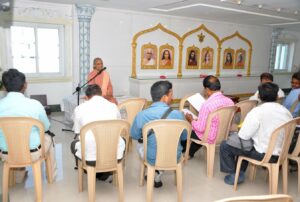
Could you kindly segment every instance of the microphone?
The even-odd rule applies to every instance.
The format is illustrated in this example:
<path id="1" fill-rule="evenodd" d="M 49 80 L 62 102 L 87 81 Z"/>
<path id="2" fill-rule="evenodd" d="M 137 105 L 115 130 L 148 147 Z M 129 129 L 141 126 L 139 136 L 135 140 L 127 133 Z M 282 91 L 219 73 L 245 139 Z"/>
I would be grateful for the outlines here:
<path id="1" fill-rule="evenodd" d="M 99 75 L 100 74 L 105 70 L 106 70 L 106 67 L 104 67 L 100 70 L 99 71 L 97 74 Z"/>

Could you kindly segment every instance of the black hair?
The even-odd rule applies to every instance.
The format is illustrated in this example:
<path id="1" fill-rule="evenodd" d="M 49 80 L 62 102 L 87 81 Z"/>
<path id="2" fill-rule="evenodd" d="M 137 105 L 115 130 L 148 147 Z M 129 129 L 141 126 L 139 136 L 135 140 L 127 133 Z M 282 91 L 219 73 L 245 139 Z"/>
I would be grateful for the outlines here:
<path id="1" fill-rule="evenodd" d="M 292 79 L 296 79 L 296 80 L 300 81 L 300 71 L 297 72 L 292 75 Z"/>
<path id="2" fill-rule="evenodd" d="M 273 75 L 269 73 L 265 72 L 266 73 L 262 73 L 260 76 L 260 81 L 262 81 L 264 79 L 269 80 L 273 82 Z"/>
<path id="3" fill-rule="evenodd" d="M 217 77 L 210 75 L 206 77 L 205 78 L 203 81 L 203 87 L 206 88 L 207 88 L 213 91 L 216 91 L 221 89 L 221 85 L 219 79 Z"/>
<path id="4" fill-rule="evenodd" d="M 90 98 L 95 95 L 99 95 L 100 96 L 102 95 L 102 91 L 100 87 L 96 84 L 91 84 L 93 85 L 88 85 L 87 89 L 86 89 L 85 93 L 88 98 Z"/>
<path id="5" fill-rule="evenodd" d="M 278 85 L 274 83 L 269 82 L 267 83 L 262 84 L 258 87 L 259 95 L 260 99 L 264 102 L 275 102 L 277 99 L 277 97 L 279 89 Z"/>
<path id="6" fill-rule="evenodd" d="M 155 102 L 160 101 L 161 99 L 164 95 L 168 95 L 168 94 L 172 88 L 172 83 L 168 81 L 157 81 L 159 82 L 155 82 L 151 87 L 151 93 L 152 101 Z"/>
<path id="7" fill-rule="evenodd" d="M 165 52 L 168 52 L 169 54 L 169 58 L 171 61 L 171 55 L 170 51 L 166 49 L 165 51 L 164 49 L 162 56 L 162 60 L 166 59 L 165 56 Z"/>
<path id="8" fill-rule="evenodd" d="M 6 71 L 2 74 L 2 81 L 5 88 L 7 92 L 21 92 L 21 91 L 23 88 L 26 81 L 25 74 L 21 72 L 20 72 L 16 69 L 10 69 Z"/>

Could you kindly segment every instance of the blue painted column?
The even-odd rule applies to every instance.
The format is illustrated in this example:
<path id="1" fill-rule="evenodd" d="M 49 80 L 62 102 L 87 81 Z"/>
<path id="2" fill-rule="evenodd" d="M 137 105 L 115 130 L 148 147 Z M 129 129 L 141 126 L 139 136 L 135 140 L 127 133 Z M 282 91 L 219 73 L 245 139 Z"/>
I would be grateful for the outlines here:
<path id="1" fill-rule="evenodd" d="M 80 85 L 84 84 L 86 82 L 90 67 L 90 26 L 91 18 L 95 11 L 95 7 L 90 5 L 76 5 L 79 24 L 79 79 Z"/>

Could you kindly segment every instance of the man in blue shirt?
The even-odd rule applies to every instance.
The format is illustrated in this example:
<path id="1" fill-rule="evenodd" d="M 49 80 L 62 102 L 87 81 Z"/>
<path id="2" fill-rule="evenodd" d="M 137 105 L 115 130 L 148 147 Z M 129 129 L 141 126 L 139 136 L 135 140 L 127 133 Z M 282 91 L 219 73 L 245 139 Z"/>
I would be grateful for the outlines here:
<path id="1" fill-rule="evenodd" d="M 2 81 L 7 92 L 6 96 L 0 100 L 0 117 L 30 117 L 38 120 L 42 122 L 46 131 L 49 130 L 50 124 L 44 108 L 39 101 L 27 98 L 24 95 L 27 85 L 26 79 L 24 74 L 20 72 L 16 69 L 10 69 L 4 72 L 2 76 Z M 34 127 L 31 132 L 29 145 L 31 150 L 32 159 L 34 160 L 39 159 L 40 155 L 40 141 L 38 129 Z M 50 155 L 50 159 L 52 167 L 52 173 L 54 174 L 56 167 L 56 162 L 54 157 L 54 153 L 53 142 L 49 135 L 45 135 L 45 151 Z M 4 161 L 7 157 L 7 146 L 1 128 L 0 131 L 0 142 L 1 156 Z"/>
<path id="2" fill-rule="evenodd" d="M 150 107 L 144 110 L 137 114 L 131 128 L 131 135 L 133 139 L 138 140 L 142 138 L 142 132 L 143 126 L 149 122 L 154 120 L 161 119 L 164 114 L 170 107 L 169 105 L 171 104 L 173 96 L 172 84 L 168 81 L 158 81 L 152 85 L 151 90 L 151 95 L 153 103 Z M 156 141 L 154 135 L 150 135 L 148 138 L 147 147 L 147 160 L 149 164 L 154 165 L 156 158 Z M 185 132 L 181 136 L 181 142 L 178 146 L 177 155 L 179 160 L 181 155 L 182 151 L 185 151 L 186 144 L 186 140 L 187 136 Z M 184 120 L 184 117 L 183 113 L 177 110 L 173 110 L 168 114 L 167 119 L 175 119 Z M 154 186 L 158 188 L 162 186 L 162 183 L 160 179 L 162 172 L 156 171 L 155 183 Z M 143 144 L 139 143 L 137 145 L 137 149 L 142 159 L 143 157 Z"/>
<path id="3" fill-rule="evenodd" d="M 291 85 L 292 89 L 284 101 L 283 105 L 289 110 L 290 110 L 292 106 L 295 102 L 299 100 L 300 90 L 300 71 L 295 73 L 294 73 L 292 77 Z M 295 107 L 293 111 L 291 111 L 292 114 L 294 118 L 298 116 L 300 108 L 300 104 L 298 103 L 296 107 Z"/>

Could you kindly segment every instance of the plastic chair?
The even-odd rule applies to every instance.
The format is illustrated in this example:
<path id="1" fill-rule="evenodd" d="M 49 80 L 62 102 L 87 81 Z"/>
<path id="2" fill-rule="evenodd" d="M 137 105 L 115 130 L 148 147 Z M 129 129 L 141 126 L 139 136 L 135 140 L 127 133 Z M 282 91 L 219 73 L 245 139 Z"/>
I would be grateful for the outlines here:
<path id="1" fill-rule="evenodd" d="M 244 120 L 246 116 L 249 112 L 250 111 L 255 107 L 257 106 L 258 102 L 257 100 L 246 100 L 242 101 L 234 105 L 237 106 L 239 108 L 240 108 L 241 115 L 240 118 L 240 122 L 241 124 Z"/>
<path id="2" fill-rule="evenodd" d="M 229 198 L 216 201 L 214 202 L 256 202 L 254 201 L 259 202 L 293 202 L 293 198 L 292 197 L 288 195 L 279 194 L 277 195 L 270 195 L 252 196 L 242 196 Z"/>
<path id="3" fill-rule="evenodd" d="M 289 146 L 291 142 L 297 122 L 300 118 L 295 118 L 283 124 L 276 129 L 275 129 L 270 138 L 270 142 L 269 143 L 268 148 L 264 157 L 261 161 L 256 160 L 243 156 L 239 156 L 237 164 L 235 179 L 234 186 L 234 190 L 238 189 L 237 188 L 238 177 L 239 175 L 242 161 L 245 160 L 250 163 L 250 179 L 253 180 L 255 173 L 255 166 L 261 166 L 266 167 L 269 172 L 269 190 L 270 194 L 277 194 L 279 169 L 279 166 L 282 165 L 283 181 L 283 193 L 287 194 L 287 176 L 288 168 L 287 157 Z M 272 156 L 273 150 L 279 137 L 280 139 L 283 134 L 283 142 L 281 148 L 281 152 L 278 159 L 277 163 L 269 163 L 269 161 Z"/>
<path id="4" fill-rule="evenodd" d="M 216 145 L 220 145 L 221 142 L 226 139 L 229 133 L 234 114 L 236 112 L 237 108 L 236 106 L 231 106 L 227 107 L 224 107 L 216 110 L 210 113 L 207 120 L 207 124 L 206 127 L 202 140 L 199 140 L 191 138 L 191 141 L 204 146 L 207 148 L 207 176 L 209 177 L 213 177 L 214 160 L 215 156 L 215 149 Z M 218 117 L 219 121 L 218 130 L 215 142 L 211 144 L 207 142 L 208 135 L 211 127 L 212 120 L 214 117 Z M 188 144 L 190 144 L 189 141 Z"/>
<path id="5" fill-rule="evenodd" d="M 295 147 L 292 153 L 290 154 L 288 154 L 288 159 L 292 160 L 297 162 L 298 170 L 298 194 L 300 194 L 300 170 L 299 172 L 300 166 L 300 155 L 299 157 L 300 153 L 300 136 L 298 136 L 297 142 Z"/>
<path id="6" fill-rule="evenodd" d="M 144 175 L 145 165 L 147 168 L 147 202 L 153 201 L 152 200 L 153 189 L 155 170 L 172 170 L 176 171 L 176 181 L 177 187 L 178 201 L 182 201 L 182 165 L 183 159 L 182 157 L 178 163 L 177 158 L 177 153 L 178 145 L 180 141 L 180 137 L 183 131 L 186 130 L 189 138 L 191 131 L 191 127 L 189 123 L 185 121 L 179 120 L 156 120 L 148 123 L 143 127 L 143 138 L 144 154 L 144 158 L 141 162 L 140 186 L 144 185 Z M 147 161 L 147 148 L 148 132 L 153 129 L 155 135 L 157 148 L 156 157 L 156 161 L 154 166 L 150 165 Z"/>
<path id="7" fill-rule="evenodd" d="M 36 199 L 36 201 L 42 201 L 42 183 L 41 164 L 43 160 L 46 160 L 46 171 L 48 183 L 52 183 L 52 173 L 51 169 L 50 156 L 45 153 L 44 144 L 44 128 L 43 124 L 39 121 L 35 119 L 27 117 L 4 117 L 0 119 L 0 129 L 2 130 L 7 146 L 7 160 L 4 161 L 3 168 L 3 189 L 2 202 L 8 202 L 8 191 L 10 174 L 12 174 L 12 168 L 18 168 L 22 167 L 31 166 L 33 171 Z M 39 130 L 39 134 L 41 147 L 39 151 L 41 156 L 40 158 L 36 159 L 32 159 L 29 144 L 31 131 L 32 127 L 37 127 Z"/>
<path id="8" fill-rule="evenodd" d="M 118 107 L 120 111 L 124 109 L 126 112 L 126 120 L 132 125 L 134 119 L 137 114 L 144 109 L 147 103 L 147 100 L 143 98 L 131 98 L 133 99 L 129 99 L 119 104 Z M 128 151 L 131 151 L 132 149 L 132 139 L 133 138 L 129 137 Z"/>
<path id="9" fill-rule="evenodd" d="M 128 145 L 129 129 L 130 125 L 127 121 L 123 120 L 106 120 L 104 121 L 98 121 L 92 122 L 84 126 L 80 131 L 81 149 L 81 153 L 82 159 L 78 161 L 79 192 L 82 192 L 83 188 L 83 170 L 87 170 L 88 190 L 88 197 L 90 202 L 95 201 L 95 185 L 96 173 L 100 172 L 104 172 L 113 171 L 117 173 L 118 184 L 119 194 L 119 201 L 124 201 L 123 178 L 123 172 L 122 161 L 118 162 L 117 158 L 117 154 L 119 138 L 121 135 L 126 141 L 126 149 Z M 92 131 L 95 139 L 96 145 L 96 166 L 90 166 L 86 164 L 85 156 L 85 139 L 87 131 Z M 124 155 L 123 159 L 126 157 Z"/>
<path id="10" fill-rule="evenodd" d="M 198 110 L 196 109 L 189 103 L 188 98 L 193 95 L 195 94 L 189 94 L 191 95 L 187 95 L 180 100 L 179 107 L 179 109 L 181 112 L 184 108 L 188 107 L 186 108 L 188 109 L 194 114 L 197 116 L 198 116 L 199 111 L 198 113 L 199 108 Z"/>

